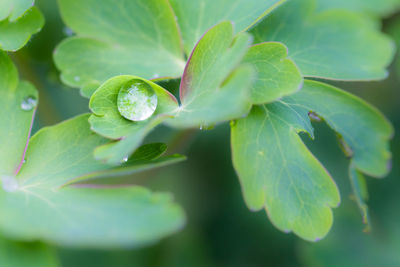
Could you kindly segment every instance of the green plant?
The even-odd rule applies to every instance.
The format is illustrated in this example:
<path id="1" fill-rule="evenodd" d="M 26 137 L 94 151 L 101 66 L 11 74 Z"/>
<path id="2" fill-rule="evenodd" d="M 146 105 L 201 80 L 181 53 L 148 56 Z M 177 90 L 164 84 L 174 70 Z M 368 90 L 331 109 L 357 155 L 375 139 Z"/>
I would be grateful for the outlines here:
<path id="1" fill-rule="evenodd" d="M 39 96 L 30 83 L 19 80 L 17 71 L 8 54 L 19 49 L 43 26 L 44 20 L 39 10 L 32 6 L 33 1 L 1 0 L 0 8 L 0 62 L 1 140 L 0 171 L 3 188 L 0 192 L 0 230 L 7 237 L 20 240 L 41 240 L 62 245 L 82 247 L 129 247 L 146 245 L 178 231 L 185 224 L 185 214 L 169 194 L 152 192 L 139 186 L 93 188 L 100 179 L 131 174 L 179 162 L 186 158 L 176 154 L 163 156 L 167 145 L 159 143 L 141 145 L 148 133 L 161 124 L 177 129 L 209 129 L 219 123 L 230 121 L 233 164 L 238 174 L 246 204 L 253 211 L 264 209 L 275 226 L 285 232 L 293 232 L 304 239 L 314 241 L 321 239 L 328 233 L 333 221 L 332 208 L 339 205 L 340 197 L 336 184 L 322 165 L 305 146 L 298 133 L 307 133 L 312 139 L 314 135 L 311 121 L 325 121 L 337 134 L 339 142 L 349 160 L 349 177 L 366 225 L 368 220 L 364 174 L 375 177 L 384 177 L 390 169 L 389 141 L 393 134 L 392 127 L 380 112 L 357 97 L 328 84 L 328 80 L 367 81 L 384 79 L 395 50 L 392 40 L 379 31 L 378 18 L 396 5 L 397 1 L 387 1 L 383 7 L 376 1 L 360 1 L 339 10 L 328 0 L 279 1 L 275 0 L 212 0 L 137 0 L 133 1 L 93 0 L 58 0 L 63 20 L 75 34 L 61 42 L 54 51 L 54 61 L 61 73 L 61 80 L 68 86 L 80 88 L 82 96 L 90 98 L 89 107 L 93 114 L 84 114 L 53 126 L 43 128 L 30 138 Z M 162 86 L 167 82 L 181 79 L 178 98 Z"/>

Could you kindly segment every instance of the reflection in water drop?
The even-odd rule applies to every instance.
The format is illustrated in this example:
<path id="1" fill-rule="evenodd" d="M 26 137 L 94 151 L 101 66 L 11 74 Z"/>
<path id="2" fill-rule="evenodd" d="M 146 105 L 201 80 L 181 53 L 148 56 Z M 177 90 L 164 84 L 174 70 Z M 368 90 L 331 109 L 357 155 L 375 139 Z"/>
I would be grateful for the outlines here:
<path id="1" fill-rule="evenodd" d="M 13 192 L 17 190 L 19 186 L 18 187 L 18 183 L 14 176 L 3 175 L 2 177 L 1 175 L 1 180 L 3 189 L 8 192 Z"/>
<path id="2" fill-rule="evenodd" d="M 26 111 L 30 111 L 35 108 L 37 104 L 37 100 L 36 98 L 32 96 L 28 96 L 23 99 L 21 103 L 21 108 Z"/>
<path id="3" fill-rule="evenodd" d="M 121 88 L 119 92 L 118 97 L 117 103 L 118 109 L 121 115 L 127 119 L 133 121 L 141 121 L 145 120 L 151 116 L 155 112 L 157 105 L 157 96 L 152 87 L 143 81 L 135 79 L 127 82 Z"/>
<path id="4" fill-rule="evenodd" d="M 128 161 L 128 157 L 126 156 L 122 159 L 121 163 L 124 163 Z"/>

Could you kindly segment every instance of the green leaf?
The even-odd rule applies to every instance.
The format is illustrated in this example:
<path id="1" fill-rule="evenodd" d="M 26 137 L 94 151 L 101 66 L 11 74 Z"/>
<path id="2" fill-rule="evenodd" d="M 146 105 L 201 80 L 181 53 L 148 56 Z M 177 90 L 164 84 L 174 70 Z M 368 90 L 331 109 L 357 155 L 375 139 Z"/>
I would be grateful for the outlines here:
<path id="1" fill-rule="evenodd" d="M 65 40 L 57 47 L 54 55 L 55 63 L 61 71 L 61 78 L 68 86 L 86 88 L 84 95 L 89 95 L 95 85 L 99 85 L 115 75 L 130 74 L 140 76 L 147 79 L 162 77 L 179 77 L 185 65 L 178 27 L 176 23 L 172 9 L 167 0 L 145 0 L 133 1 L 125 0 L 116 2 L 112 0 L 106 0 L 99 3 L 95 0 L 58 0 L 64 22 L 78 35 Z"/>
<path id="2" fill-rule="evenodd" d="M 97 247 L 113 247 L 138 246 L 153 242 L 180 229 L 184 222 L 184 216 L 180 207 L 173 203 L 170 194 L 153 194 L 146 189 L 137 186 L 122 188 L 100 188 L 60 187 L 79 177 L 92 173 L 110 169 L 110 167 L 102 164 L 92 158 L 91 153 L 95 147 L 107 141 L 92 133 L 87 122 L 88 116 L 84 115 L 55 126 L 42 129 L 31 139 L 26 161 L 16 178 L 6 176 L 2 176 L 3 188 L 0 193 L 0 207 L 3 215 L 0 219 L 0 229 L 10 237 L 26 240 L 40 239 L 54 243 L 72 246 Z M 45 159 L 42 155 L 48 155 Z"/>
<path id="3" fill-rule="evenodd" d="M 256 42 L 271 41 L 283 42 L 289 48 L 289 55 L 300 68 L 304 76 L 343 80 L 371 80 L 382 79 L 387 76 L 386 68 L 391 61 L 394 54 L 394 46 L 392 41 L 385 35 L 378 31 L 378 26 L 369 19 L 358 14 L 343 10 L 330 10 L 323 12 L 316 12 L 316 0 L 299 0 L 286 2 L 252 30 L 255 37 Z"/>
<path id="4" fill-rule="evenodd" d="M 199 0 L 195 1 L 179 0 L 171 0 L 171 4 L 177 17 L 178 22 L 182 33 L 182 37 L 184 41 L 184 45 L 186 53 L 189 54 L 193 49 L 195 45 L 204 33 L 210 28 L 223 21 L 229 20 L 233 22 L 235 26 L 235 34 L 246 30 L 255 24 L 286 0 L 254 0 L 250 1 L 242 0 L 222 0 L 217 1 L 211 0 Z"/>
<path id="5" fill-rule="evenodd" d="M 249 117 L 232 122 L 232 131 L 231 136 L 233 160 L 234 167 L 238 173 L 246 203 L 251 210 L 258 210 L 265 208 L 270 219 L 275 226 L 281 230 L 287 232 L 292 231 L 304 239 L 313 241 L 320 239 L 326 235 L 332 224 L 333 218 L 331 207 L 335 207 L 339 204 L 340 198 L 337 187 L 325 169 L 311 153 L 302 141 L 297 132 L 306 131 L 312 134 L 312 129 L 306 112 L 283 102 L 279 102 L 262 106 L 254 106 Z"/>
<path id="6" fill-rule="evenodd" d="M 353 0 L 349 1 L 345 0 L 334 0 L 336 1 L 328 0 L 318 0 L 318 10 L 322 11 L 332 9 L 344 9 L 356 12 L 363 12 L 369 15 L 385 17 L 394 13 L 400 8 L 400 0 Z"/>
<path id="7" fill-rule="evenodd" d="M 118 140 L 97 148 L 95 152 L 95 158 L 115 165 L 119 165 L 125 157 L 131 155 L 140 144 L 145 136 L 159 124 L 165 120 L 178 108 L 178 104 L 174 96 L 164 89 L 153 82 L 134 76 L 125 75 L 112 78 L 105 82 L 92 96 L 90 102 L 90 108 L 94 113 L 89 120 L 92 130 L 101 135 L 111 139 Z M 133 79 L 141 80 L 151 86 L 157 95 L 158 101 L 157 108 L 153 116 L 146 120 L 133 122 L 122 117 L 118 110 L 117 101 L 119 91 L 123 85 Z"/>
<path id="8" fill-rule="evenodd" d="M 21 267 L 25 266 L 34 267 L 56 267 L 60 266 L 58 262 L 55 252 L 47 246 L 43 244 L 35 243 L 21 243 L 7 240 L 0 236 L 0 266 L 13 267 Z"/>
<path id="9" fill-rule="evenodd" d="M 240 117 L 246 114 L 250 108 L 250 89 L 253 79 L 253 68 L 248 65 L 238 66 L 248 49 L 250 44 L 250 36 L 246 33 L 242 33 L 234 37 L 233 25 L 229 22 L 222 22 L 208 31 L 199 42 L 193 51 L 185 68 L 180 87 L 180 95 L 181 105 L 172 118 L 165 122 L 174 127 L 195 127 L 206 126 Z"/>
<path id="10" fill-rule="evenodd" d="M 361 172 L 357 171 L 357 170 L 354 166 L 350 166 L 349 171 L 349 175 L 351 183 L 353 194 L 352 198 L 353 197 L 359 208 L 361 212 L 363 220 L 363 222 L 366 226 L 365 230 L 363 230 L 367 232 L 370 231 L 370 225 L 368 207 L 366 203 L 365 202 L 368 198 L 367 184 L 366 183 L 365 178 Z"/>
<path id="11" fill-rule="evenodd" d="M 0 21 L 5 19 L 7 18 L 12 22 L 19 18 L 20 17 L 29 9 L 34 5 L 34 0 L 0 0 Z"/>
<path id="12" fill-rule="evenodd" d="M 125 175 L 183 160 L 181 156 L 156 158 L 166 149 L 156 145 L 139 150 L 138 154 L 126 162 L 122 169 L 103 164 L 93 158 L 92 153 L 97 146 L 105 144 L 108 140 L 91 132 L 88 121 L 89 115 L 83 115 L 54 126 L 43 128 L 30 139 L 28 148 L 27 143 L 36 105 L 24 100 L 26 96 L 37 96 L 33 88 L 26 83 L 18 83 L 16 71 L 9 58 L 1 51 L 0 56 L 0 97 L 3 106 L 0 136 L 1 150 L 0 177 L 2 184 L 0 191 L 0 231 L 9 237 L 25 240 L 43 240 L 62 245 L 92 247 L 127 247 L 144 245 L 150 242 L 154 242 L 178 230 L 184 225 L 184 215 L 182 209 L 173 202 L 169 194 L 153 194 L 146 189 L 137 186 L 122 188 L 81 188 L 76 186 L 64 186 L 73 182 L 107 176 Z"/>
<path id="13" fill-rule="evenodd" d="M 252 88 L 251 96 L 253 104 L 262 104 L 272 102 L 282 97 L 296 92 L 301 88 L 303 81 L 301 73 L 293 61 L 287 58 L 288 53 L 287 49 L 282 43 L 270 42 L 255 45 L 250 48 L 243 61 L 245 63 L 251 63 L 257 71 L 257 78 L 255 83 Z"/>
<path id="14" fill-rule="evenodd" d="M 28 99 L 32 99 L 37 101 L 37 92 L 32 85 L 26 82 L 19 82 L 17 70 L 5 52 L 0 51 L 0 106 L 2 107 L 0 110 L 1 125 L 0 130 L 0 140 L 1 144 L 0 155 L 0 174 L 9 175 L 17 174 L 21 166 L 34 118 L 36 107 L 32 106 L 29 110 L 22 109 L 21 105 Z"/>
<path id="15" fill-rule="evenodd" d="M 0 21 L 0 49 L 8 51 L 14 51 L 18 50 L 24 46 L 28 41 L 32 35 L 40 31 L 44 24 L 44 19 L 42 14 L 36 7 L 32 7 L 21 17 L 14 21 L 7 19 Z"/>
<path id="16" fill-rule="evenodd" d="M 382 177 L 386 175 L 390 169 L 390 162 L 391 154 L 389 150 L 389 140 L 393 135 L 393 129 L 391 125 L 381 113 L 375 108 L 366 103 L 361 99 L 339 89 L 323 83 L 306 80 L 303 89 L 296 94 L 285 98 L 293 102 L 295 106 L 300 107 L 308 111 L 313 111 L 323 118 L 334 131 L 338 133 L 348 151 L 356 168 L 366 174 L 377 177 Z"/>

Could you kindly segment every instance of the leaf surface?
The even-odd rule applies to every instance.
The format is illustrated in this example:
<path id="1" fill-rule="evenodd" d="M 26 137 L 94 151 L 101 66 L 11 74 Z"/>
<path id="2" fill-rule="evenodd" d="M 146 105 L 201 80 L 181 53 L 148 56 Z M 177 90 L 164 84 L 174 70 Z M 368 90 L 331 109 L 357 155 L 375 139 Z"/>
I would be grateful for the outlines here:
<path id="1" fill-rule="evenodd" d="M 222 22 L 209 30 L 202 38 L 196 46 L 191 55 L 185 69 L 180 86 L 180 95 L 181 105 L 173 115 L 174 117 L 165 122 L 172 126 L 183 128 L 208 126 L 221 122 L 233 119 L 245 115 L 249 110 L 251 105 L 250 96 L 250 91 L 254 76 L 254 69 L 249 65 L 238 66 L 248 50 L 251 40 L 250 36 L 246 33 L 242 33 L 234 37 L 233 25 L 229 22 Z"/>
<path id="2" fill-rule="evenodd" d="M 272 102 L 284 96 L 292 94 L 299 90 L 303 83 L 303 78 L 297 66 L 291 59 L 287 58 L 288 54 L 287 48 L 283 44 L 274 42 L 268 42 L 252 46 L 249 50 L 242 62 L 251 64 L 257 72 L 257 77 L 251 91 L 252 104 L 262 104 Z"/>
<path id="3" fill-rule="evenodd" d="M 40 31 L 44 24 L 44 20 L 43 16 L 37 7 L 33 7 L 26 11 L 23 16 L 19 18 L 14 21 L 8 19 L 0 20 L 0 49 L 8 51 L 14 51 L 18 50 L 24 46 L 28 42 L 32 35 Z"/>
<path id="4" fill-rule="evenodd" d="M 312 134 L 312 129 L 307 113 L 302 110 L 282 102 L 260 106 L 254 106 L 249 116 L 232 123 L 232 131 L 231 135 L 233 162 L 235 168 L 238 173 L 246 203 L 251 210 L 258 210 L 265 208 L 270 219 L 275 226 L 283 231 L 288 232 L 292 231 L 304 239 L 314 241 L 320 239 L 326 235 L 332 225 L 333 217 L 331 209 L 339 204 L 340 199 L 337 187 L 325 169 L 311 153 L 302 141 L 297 132 L 306 131 Z"/>
<path id="5" fill-rule="evenodd" d="M 195 1 L 181 0 L 171 0 L 171 4 L 177 17 L 178 22 L 182 33 L 182 37 L 184 41 L 185 52 L 189 55 L 195 45 L 200 39 L 204 32 L 222 21 L 232 21 L 235 25 L 235 33 L 238 33 L 248 29 L 268 14 L 275 8 L 286 0 L 254 0 L 250 1 L 242 0 L 221 0 L 217 1 L 211 0 L 199 0 Z"/>
<path id="6" fill-rule="evenodd" d="M 34 5 L 34 0 L 0 0 L 0 21 L 5 19 L 7 18 L 12 22 L 19 18 L 21 16 L 29 9 Z"/>
<path id="7" fill-rule="evenodd" d="M 394 46 L 392 41 L 385 35 L 379 32 L 377 25 L 368 18 L 345 10 L 330 10 L 322 12 L 316 12 L 317 0 L 303 0 L 299 1 L 289 1 L 274 11 L 252 30 L 256 43 L 267 41 L 280 41 L 288 47 L 290 56 L 300 68 L 304 76 L 340 80 L 373 80 L 382 79 L 387 76 L 386 68 L 391 61 L 394 54 Z"/>
<path id="8" fill-rule="evenodd" d="M 110 78 L 122 74 L 128 74 L 140 76 L 147 79 L 162 77 L 179 77 L 185 65 L 178 27 L 176 23 L 172 9 L 167 0 L 140 0 L 134 1 L 126 0 L 120 1 L 106 0 L 99 3 L 95 0 L 59 0 L 60 10 L 64 21 L 77 35 L 64 40 L 57 48 L 54 55 L 55 63 L 61 71 L 61 78 L 69 86 L 83 88 L 95 88 Z M 87 89 L 85 94 L 89 95 Z"/>
<path id="9" fill-rule="evenodd" d="M 96 149 L 95 156 L 98 159 L 118 166 L 124 158 L 132 154 L 142 141 L 145 136 L 158 125 L 169 117 L 178 107 L 178 103 L 174 96 L 164 89 L 153 82 L 135 76 L 125 75 L 112 78 L 105 82 L 92 96 L 90 102 L 90 108 L 94 114 L 89 119 L 92 130 L 101 135 L 111 139 L 118 140 L 107 144 Z M 119 91 L 124 84 L 133 79 L 141 80 L 151 86 L 157 95 L 158 101 L 157 108 L 153 116 L 146 120 L 133 122 L 126 119 L 118 112 L 117 101 Z"/>
<path id="10" fill-rule="evenodd" d="M 21 98 L 36 94 L 33 87 L 24 82 L 18 83 L 15 68 L 8 57 L 2 52 L 0 56 L 0 96 L 5 105 L 2 116 L 0 136 L 1 150 L 0 178 L 2 183 L 0 190 L 0 230 L 9 237 L 24 240 L 42 240 L 62 245 L 88 247 L 124 247 L 141 246 L 158 240 L 180 229 L 184 223 L 184 215 L 182 209 L 173 202 L 170 194 L 152 193 L 144 188 L 136 186 L 121 188 L 85 188 L 65 185 L 78 181 L 107 176 L 125 175 L 164 165 L 182 160 L 181 156 L 169 157 L 159 157 L 163 150 L 158 146 L 147 146 L 146 151 L 139 150 L 140 154 L 127 161 L 123 170 L 99 162 L 94 159 L 92 153 L 97 146 L 105 144 L 108 140 L 91 132 L 88 121 L 89 115 L 82 115 L 54 126 L 43 128 L 30 138 L 28 147 L 27 142 L 35 107 L 21 111 Z"/>

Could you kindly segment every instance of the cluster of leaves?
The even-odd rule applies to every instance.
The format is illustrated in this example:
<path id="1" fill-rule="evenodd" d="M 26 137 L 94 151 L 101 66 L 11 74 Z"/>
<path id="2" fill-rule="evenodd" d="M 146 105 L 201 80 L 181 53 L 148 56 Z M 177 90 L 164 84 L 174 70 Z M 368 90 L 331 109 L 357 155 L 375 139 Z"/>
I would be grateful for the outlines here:
<path id="1" fill-rule="evenodd" d="M 24 240 L 43 240 L 63 245 L 100 247 L 137 246 L 153 242 L 180 229 L 185 221 L 183 210 L 173 202 L 169 194 L 153 193 L 142 187 L 95 188 L 76 184 L 96 179 L 134 173 L 178 162 L 185 158 L 179 155 L 162 156 L 167 145 L 158 143 L 141 145 L 147 134 L 161 123 L 177 129 L 194 128 L 209 128 L 216 124 L 231 120 L 232 160 L 239 177 L 246 203 L 251 211 L 264 209 L 275 226 L 285 232 L 293 232 L 305 240 L 318 240 L 326 235 L 333 223 L 332 208 L 338 206 L 340 198 L 337 186 L 323 166 L 306 147 L 298 133 L 305 132 L 313 139 L 314 134 L 311 120 L 324 121 L 336 132 L 343 151 L 350 159 L 349 174 L 356 198 L 366 222 L 368 218 L 365 197 L 364 174 L 375 177 L 384 177 L 390 169 L 389 140 L 393 133 L 392 127 L 380 112 L 357 97 L 323 82 L 327 80 L 360 81 L 380 80 L 387 76 L 386 68 L 394 55 L 394 43 L 379 31 L 378 17 L 387 13 L 390 8 L 374 9 L 375 1 L 360 1 L 340 9 L 329 0 L 258 0 L 249 2 L 244 0 L 139 0 L 131 1 L 59 0 L 60 11 L 66 24 L 75 34 L 58 45 L 54 53 L 54 60 L 65 84 L 81 89 L 81 95 L 90 98 L 91 115 L 85 114 L 51 127 L 43 128 L 30 138 L 38 97 L 35 89 L 28 82 L 19 81 L 17 71 L 6 52 L 0 52 L 0 93 L 2 126 L 0 130 L 0 173 L 4 191 L 0 189 L 0 230 L 9 237 Z M 22 47 L 43 25 L 43 17 L 31 1 L 2 0 L 0 6 L 0 49 L 12 52 Z M 118 99 L 122 86 L 134 80 L 147 84 L 157 95 L 157 108 L 150 118 L 142 121 L 127 120 L 120 114 Z M 160 81 L 180 78 L 179 99 L 162 87 Z M 393 0 L 386 3 L 391 7 L 399 4 Z"/>

